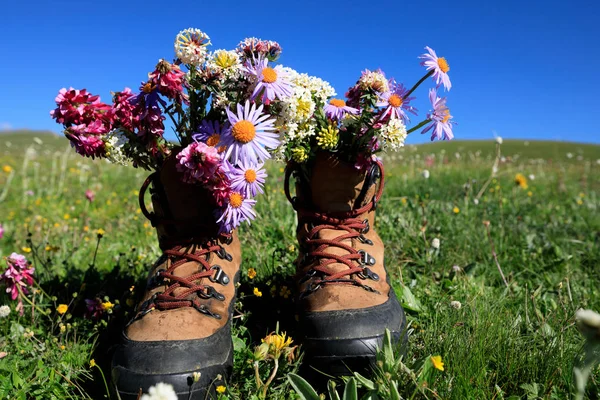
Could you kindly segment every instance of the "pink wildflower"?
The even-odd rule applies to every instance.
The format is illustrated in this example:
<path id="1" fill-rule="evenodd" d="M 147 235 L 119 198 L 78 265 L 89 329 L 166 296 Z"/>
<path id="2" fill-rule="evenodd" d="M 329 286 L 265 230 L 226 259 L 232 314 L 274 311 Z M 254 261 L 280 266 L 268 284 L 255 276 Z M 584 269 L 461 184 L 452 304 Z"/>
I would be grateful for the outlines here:
<path id="1" fill-rule="evenodd" d="M 101 102 L 99 96 L 88 93 L 86 89 L 78 90 L 71 88 L 69 90 L 62 88 L 55 100 L 57 105 L 56 109 L 50 112 L 51 116 L 59 123 L 69 126 L 71 125 L 88 124 L 97 119 L 102 117 L 104 112 L 109 110 L 110 106 Z"/>
<path id="2" fill-rule="evenodd" d="M 87 189 L 85 193 L 85 195 L 86 199 L 90 202 L 94 202 L 93 201 L 95 197 L 95 193 L 89 189 Z"/>
<path id="3" fill-rule="evenodd" d="M 24 256 L 13 252 L 10 256 L 6 257 L 6 260 L 8 267 L 0 276 L 0 281 L 4 283 L 7 287 L 6 292 L 10 294 L 11 299 L 14 300 L 19 296 L 19 288 L 24 294 L 28 294 L 27 286 L 31 286 L 34 282 L 33 275 L 35 268 L 28 268 L 29 264 Z"/>
<path id="4" fill-rule="evenodd" d="M 149 74 L 149 81 L 157 88 L 158 92 L 166 97 L 175 101 L 180 104 L 183 102 L 187 104 L 187 97 L 183 92 L 183 86 L 185 73 L 176 65 L 170 63 L 164 60 L 160 60 L 156 67 L 155 71 Z"/>
<path id="5" fill-rule="evenodd" d="M 5 231 L 1 223 L 0 226 L 0 238 L 1 240 L 4 235 L 4 231 Z"/>
<path id="6" fill-rule="evenodd" d="M 122 92 L 116 92 L 113 97 L 113 105 L 111 111 L 112 116 L 114 120 L 114 124 L 118 124 L 127 130 L 132 131 L 134 130 L 134 125 L 139 117 L 134 112 L 135 104 L 133 104 L 133 99 L 135 99 L 136 95 L 132 93 L 131 89 L 126 87 Z"/>
<path id="7" fill-rule="evenodd" d="M 84 156 L 93 158 L 97 157 L 101 157 L 105 155 L 104 143 L 100 137 L 92 135 L 88 136 L 84 135 L 78 135 L 75 129 L 68 128 L 64 133 L 71 142 L 72 147 L 74 147 L 77 153 Z"/>
<path id="8" fill-rule="evenodd" d="M 223 173 L 217 173 L 218 178 L 215 181 L 211 188 L 211 192 L 215 201 L 216 205 L 220 207 L 224 207 L 228 200 L 231 193 L 231 185 L 229 180 Z"/>
<path id="9" fill-rule="evenodd" d="M 219 167 L 221 160 L 218 150 L 214 147 L 208 146 L 204 143 L 200 142 L 194 142 L 189 145 L 180 152 L 176 157 L 180 161 L 177 165 L 177 170 L 184 173 L 183 181 L 190 183 L 200 182 L 205 183 L 212 178 Z"/>

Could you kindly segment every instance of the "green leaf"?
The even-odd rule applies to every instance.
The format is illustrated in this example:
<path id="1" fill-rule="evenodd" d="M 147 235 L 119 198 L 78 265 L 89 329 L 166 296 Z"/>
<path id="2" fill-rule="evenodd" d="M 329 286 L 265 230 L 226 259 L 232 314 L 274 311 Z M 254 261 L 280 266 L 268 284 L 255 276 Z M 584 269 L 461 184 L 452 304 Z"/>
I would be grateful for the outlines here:
<path id="1" fill-rule="evenodd" d="M 328 381 L 328 391 L 330 400 L 340 400 L 340 398 L 338 394 L 336 389 L 336 385 L 334 381 L 333 380 L 329 380 L 331 381 Z"/>
<path id="2" fill-rule="evenodd" d="M 399 393 L 397 387 L 397 382 L 393 380 L 392 380 L 388 383 L 390 383 L 390 399 L 393 400 L 402 400 L 402 398 Z"/>
<path id="3" fill-rule="evenodd" d="M 362 400 L 380 400 L 376 392 L 368 392 L 360 399 Z"/>
<path id="4" fill-rule="evenodd" d="M 392 342 L 390 330 L 386 328 L 384 335 L 383 346 L 384 362 L 387 370 L 391 369 L 395 363 L 394 350 Z"/>
<path id="5" fill-rule="evenodd" d="M 298 375 L 291 373 L 288 374 L 288 379 L 290 383 L 294 389 L 301 398 L 303 400 L 320 400 L 320 399 L 316 392 L 308 382 L 304 379 Z"/>
<path id="6" fill-rule="evenodd" d="M 374 382 L 361 375 L 360 373 L 354 371 L 354 375 L 360 385 L 365 388 L 369 390 L 375 390 L 375 386 Z M 387 334 L 388 330 L 386 330 Z"/>
<path id="7" fill-rule="evenodd" d="M 358 400 L 358 396 L 357 389 L 356 381 L 353 377 L 346 383 L 343 396 L 343 400 Z"/>
<path id="8" fill-rule="evenodd" d="M 418 312 L 422 310 L 419 302 L 407 286 L 401 285 L 398 294 L 401 300 L 403 308 L 411 311 Z"/>
<path id="9" fill-rule="evenodd" d="M 245 348 L 246 346 L 244 340 L 243 340 L 237 336 L 233 336 L 232 339 L 235 351 L 239 351 Z"/>

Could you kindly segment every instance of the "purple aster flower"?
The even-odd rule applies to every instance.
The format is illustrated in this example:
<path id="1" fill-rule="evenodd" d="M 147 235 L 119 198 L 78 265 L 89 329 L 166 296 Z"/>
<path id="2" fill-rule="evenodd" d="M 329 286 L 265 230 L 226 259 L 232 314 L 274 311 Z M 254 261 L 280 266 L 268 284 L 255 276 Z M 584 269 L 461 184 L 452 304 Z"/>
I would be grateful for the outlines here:
<path id="1" fill-rule="evenodd" d="M 228 233 L 235 229 L 244 221 L 248 222 L 256 217 L 256 215 L 253 209 L 256 203 L 256 200 L 248 199 L 238 192 L 231 192 L 226 200 L 226 207 L 216 222 L 220 224 L 220 233 Z"/>
<path id="2" fill-rule="evenodd" d="M 232 167 L 226 172 L 231 182 L 231 189 L 241 193 L 247 197 L 255 197 L 259 193 L 264 193 L 262 188 L 265 182 L 267 174 L 263 168 L 264 163 L 256 165 L 243 160 L 237 167 Z"/>
<path id="3" fill-rule="evenodd" d="M 258 80 L 251 96 L 251 101 L 260 95 L 262 102 L 268 104 L 277 98 L 279 99 L 292 97 L 292 85 L 289 79 L 288 73 L 284 71 L 281 65 L 272 68 L 268 66 L 268 60 L 264 58 L 253 59 L 254 62 L 247 60 L 244 66 L 245 72 Z"/>
<path id="4" fill-rule="evenodd" d="M 28 268 L 28 263 L 25 256 L 13 252 L 10 256 L 6 257 L 6 262 L 8 267 L 0 276 L 0 282 L 3 282 L 6 286 L 6 292 L 10 294 L 11 299 L 14 300 L 19 296 L 19 290 L 26 294 L 28 293 L 27 286 L 33 285 L 34 280 L 33 278 L 34 268 Z"/>
<path id="5" fill-rule="evenodd" d="M 263 104 L 257 108 L 255 102 L 250 107 L 250 102 L 246 100 L 245 105 L 237 104 L 237 113 L 232 112 L 229 108 L 226 110 L 231 127 L 228 131 L 222 133 L 220 146 L 227 146 L 224 158 L 230 160 L 234 165 L 239 164 L 242 159 L 255 164 L 263 162 L 271 157 L 266 148 L 273 149 L 278 147 L 280 143 L 278 139 L 278 135 L 272 132 L 275 130 L 274 123 L 275 119 L 268 114 L 263 114 Z"/>
<path id="6" fill-rule="evenodd" d="M 449 121 L 453 118 L 450 113 L 449 109 L 446 105 L 446 98 L 441 98 L 437 96 L 436 89 L 430 89 L 429 94 L 429 98 L 434 110 L 427 114 L 427 119 L 431 121 L 425 127 L 422 132 L 422 134 L 426 133 L 432 129 L 432 134 L 431 138 L 432 142 L 436 136 L 438 140 L 451 140 L 454 136 L 452 130 L 452 126 L 455 122 Z"/>
<path id="7" fill-rule="evenodd" d="M 409 122 L 409 118 L 405 111 L 407 111 L 417 116 L 417 109 L 408 104 L 416 97 L 405 97 L 408 91 L 402 84 L 398 84 L 394 81 L 390 79 L 390 90 L 384 92 L 379 95 L 379 100 L 376 104 L 377 107 L 387 107 L 380 117 L 383 121 L 388 115 L 390 119 L 401 119 L 405 122 Z"/>
<path id="8" fill-rule="evenodd" d="M 432 49 L 427 46 L 424 48 L 429 52 L 419 57 L 419 58 L 425 60 L 420 64 L 427 67 L 427 71 L 434 70 L 432 77 L 436 82 L 438 89 L 441 81 L 446 91 L 449 91 L 451 87 L 450 79 L 447 73 L 450 69 L 448 63 L 444 57 L 437 57 L 436 52 Z"/>
<path id="9" fill-rule="evenodd" d="M 326 116 L 331 119 L 341 120 L 346 114 L 358 114 L 359 110 L 355 108 L 347 106 L 344 100 L 338 99 L 331 99 L 329 104 L 324 107 L 324 111 Z"/>
<path id="10" fill-rule="evenodd" d="M 222 126 L 218 121 L 204 120 L 203 119 L 197 133 L 191 136 L 197 142 L 205 142 L 208 146 L 215 147 L 219 143 L 221 139 L 221 135 L 226 131 L 230 129 L 230 126 L 228 122 L 225 122 Z M 219 152 L 223 151 L 219 148 Z"/>

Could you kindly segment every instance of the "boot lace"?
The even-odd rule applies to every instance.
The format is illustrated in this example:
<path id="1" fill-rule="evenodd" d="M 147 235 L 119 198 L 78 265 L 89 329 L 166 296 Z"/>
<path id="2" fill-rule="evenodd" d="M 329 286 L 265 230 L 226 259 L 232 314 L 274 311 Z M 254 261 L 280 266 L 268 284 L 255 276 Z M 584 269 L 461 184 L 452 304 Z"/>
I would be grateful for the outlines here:
<path id="1" fill-rule="evenodd" d="M 381 178 L 377 191 L 372 200 L 362 207 L 347 212 L 327 213 L 316 212 L 301 207 L 296 197 L 291 196 L 289 188 L 289 180 L 296 167 L 292 164 L 287 165 L 285 179 L 285 194 L 299 215 L 299 220 L 308 225 L 309 231 L 300 247 L 305 250 L 301 263 L 311 263 L 318 261 L 301 280 L 300 284 L 312 280 L 305 290 L 300 294 L 301 298 L 305 297 L 326 285 L 341 284 L 358 286 L 368 291 L 379 293 L 375 289 L 363 283 L 364 279 L 379 280 L 379 276 L 369 268 L 377 262 L 370 254 L 363 250 L 358 250 L 343 242 L 355 239 L 367 245 L 373 245 L 372 241 L 363 236 L 370 230 L 368 219 L 361 220 L 360 216 L 376 208 L 383 191 L 384 183 L 383 166 L 380 161 L 376 161 L 373 167 L 377 168 Z M 319 238 L 319 232 L 324 230 L 346 231 L 333 239 L 325 239 Z M 334 263 L 344 264 L 348 268 L 340 271 L 335 271 L 328 267 Z M 342 255 L 329 252 L 332 247 L 340 248 L 347 252 Z"/>
<path id="2" fill-rule="evenodd" d="M 170 310 L 185 307 L 191 307 L 204 314 L 220 320 L 221 315 L 210 310 L 201 300 L 214 298 L 220 301 L 225 301 L 225 296 L 217 291 L 211 284 L 227 285 L 231 280 L 220 266 L 209 262 L 213 253 L 221 259 L 231 261 L 232 257 L 217 240 L 204 238 L 190 238 L 183 240 L 163 241 L 163 253 L 156 264 L 167 264 L 168 268 L 158 269 L 148 282 L 148 289 L 152 290 L 160 286 L 168 285 L 164 292 L 155 294 L 140 306 L 134 321 L 154 310 Z M 144 195 L 151 181 L 156 178 L 155 172 L 146 179 L 139 193 L 140 206 L 143 214 L 150 220 L 153 226 L 159 224 L 189 224 L 189 221 L 181 221 L 160 217 L 148 211 L 144 202 Z M 195 262 L 199 264 L 198 272 L 185 276 L 175 276 L 176 269 L 190 262 Z M 229 234 L 220 234 L 219 239 L 227 244 L 231 243 L 233 237 Z M 208 231 L 214 227 L 198 225 L 198 231 Z"/>

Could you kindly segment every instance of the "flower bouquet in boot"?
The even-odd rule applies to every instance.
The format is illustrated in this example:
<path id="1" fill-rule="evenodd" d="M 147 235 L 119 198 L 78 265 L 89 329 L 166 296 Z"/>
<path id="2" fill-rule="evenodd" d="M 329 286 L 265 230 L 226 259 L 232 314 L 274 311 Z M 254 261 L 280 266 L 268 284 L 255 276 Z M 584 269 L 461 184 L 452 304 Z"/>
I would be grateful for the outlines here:
<path id="1" fill-rule="evenodd" d="M 296 266 L 300 328 L 304 337 L 305 360 L 317 370 L 338 376 L 362 369 L 375 363 L 376 348 L 381 348 L 385 331 L 389 329 L 396 343 L 405 335 L 406 325 L 404 313 L 391 287 L 385 267 L 384 244 L 376 231 L 374 222 L 376 209 L 384 190 L 383 164 L 377 153 L 383 151 L 395 151 L 403 146 L 408 133 L 421 129 L 423 133 L 431 133 L 433 139 L 451 139 L 453 122 L 445 99 L 438 96 L 439 84 L 450 90 L 449 65 L 444 58 L 438 58 L 433 50 L 427 48 L 428 53 L 420 57 L 428 71 L 410 90 L 380 70 L 364 71 L 354 86 L 350 87 L 344 98 L 324 97 L 315 91 L 309 101 L 314 111 L 308 119 L 297 124 L 302 132 L 283 133 L 281 152 L 288 161 L 285 179 L 285 192 L 298 215 L 297 235 L 300 252 Z M 423 121 L 407 129 L 411 117 L 418 114 L 412 104 L 414 91 L 430 77 L 437 83 L 429 92 L 432 108 Z M 295 194 L 293 198 L 289 186 L 291 177 L 295 178 Z"/>
<path id="2" fill-rule="evenodd" d="M 202 399 L 227 377 L 232 366 L 231 319 L 241 259 L 241 251 L 236 229 L 242 222 L 254 219 L 255 196 L 262 193 L 266 175 L 263 164 L 280 144 L 276 124 L 286 122 L 278 115 L 284 106 L 283 101 L 295 91 L 289 70 L 271 64 L 278 59 L 282 49 L 277 43 L 253 38 L 242 41 L 236 49 L 209 51 L 210 39 L 203 31 L 188 28 L 175 37 L 175 62 L 160 60 L 136 93 L 128 88 L 113 94 L 112 104 L 106 104 L 85 90 L 62 89 L 56 99 L 57 107 L 50 115 L 65 127 L 64 132 L 78 154 L 153 171 L 143 184 L 139 196 L 141 210 L 157 229 L 162 256 L 150 269 L 146 290 L 133 318 L 123 331 L 123 339 L 114 356 L 112 370 L 113 383 L 121 399 L 137 399 L 140 392 L 159 382 L 171 383 L 181 399 Z M 143 195 L 150 190 L 153 209 L 146 206 Z M 170 126 L 175 140 L 166 140 L 165 129 Z"/>

